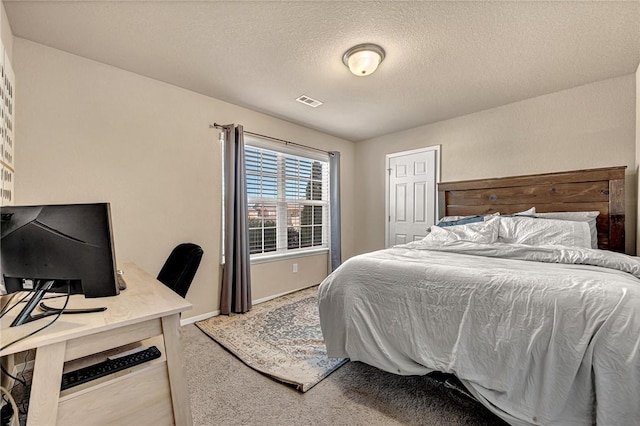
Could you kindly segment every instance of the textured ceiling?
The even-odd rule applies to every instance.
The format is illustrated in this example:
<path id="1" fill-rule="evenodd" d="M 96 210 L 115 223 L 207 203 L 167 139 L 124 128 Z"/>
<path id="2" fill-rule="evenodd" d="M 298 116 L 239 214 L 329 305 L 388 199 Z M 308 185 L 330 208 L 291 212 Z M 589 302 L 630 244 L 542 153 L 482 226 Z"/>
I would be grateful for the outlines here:
<path id="1" fill-rule="evenodd" d="M 635 72 L 640 60 L 640 2 L 412 2 L 280 1 L 276 2 L 216 1 L 202 2 L 180 1 L 3 1 L 14 35 L 201 93 L 350 140 L 357 141 L 446 119 L 600 80 Z M 340 59 L 350 46 L 365 42 L 378 43 L 388 54 L 376 73 L 367 77 L 352 76 Z M 294 100 L 302 93 L 325 103 L 313 109 Z"/>

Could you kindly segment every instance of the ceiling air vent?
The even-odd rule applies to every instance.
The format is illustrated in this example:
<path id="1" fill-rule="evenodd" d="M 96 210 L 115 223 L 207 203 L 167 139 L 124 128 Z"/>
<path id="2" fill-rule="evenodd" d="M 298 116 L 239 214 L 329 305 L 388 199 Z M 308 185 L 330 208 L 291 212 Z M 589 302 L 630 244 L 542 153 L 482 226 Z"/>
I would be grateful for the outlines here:
<path id="1" fill-rule="evenodd" d="M 295 99 L 297 100 L 297 101 L 309 106 L 314 107 L 314 108 L 319 106 L 323 104 L 323 102 L 316 100 L 305 95 L 302 95 Z"/>

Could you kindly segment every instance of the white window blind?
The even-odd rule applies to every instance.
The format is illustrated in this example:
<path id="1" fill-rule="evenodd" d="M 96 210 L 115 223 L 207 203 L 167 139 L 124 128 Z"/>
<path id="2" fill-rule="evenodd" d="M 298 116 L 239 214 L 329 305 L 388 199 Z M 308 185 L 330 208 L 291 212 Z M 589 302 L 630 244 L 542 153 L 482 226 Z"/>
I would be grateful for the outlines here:
<path id="1" fill-rule="evenodd" d="M 321 248 L 328 248 L 329 230 L 328 161 L 305 157 L 304 154 L 296 155 L 246 144 L 245 149 L 249 226 L 249 243 L 252 256 L 289 253 L 293 251 L 303 251 Z"/>

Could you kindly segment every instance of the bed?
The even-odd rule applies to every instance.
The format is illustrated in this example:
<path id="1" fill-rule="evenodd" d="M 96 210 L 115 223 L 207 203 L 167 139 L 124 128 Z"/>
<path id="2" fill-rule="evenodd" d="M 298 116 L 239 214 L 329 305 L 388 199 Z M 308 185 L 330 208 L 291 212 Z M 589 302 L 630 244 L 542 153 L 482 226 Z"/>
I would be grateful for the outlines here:
<path id="1" fill-rule="evenodd" d="M 320 318 L 328 355 L 364 362 L 391 373 L 406 375 L 422 375 L 437 371 L 455 374 L 474 397 L 511 425 L 640 425 L 640 259 L 624 254 L 624 188 L 625 166 L 556 173 L 444 183 L 438 185 L 439 212 L 446 220 L 422 240 L 353 257 L 325 279 L 318 290 Z"/>

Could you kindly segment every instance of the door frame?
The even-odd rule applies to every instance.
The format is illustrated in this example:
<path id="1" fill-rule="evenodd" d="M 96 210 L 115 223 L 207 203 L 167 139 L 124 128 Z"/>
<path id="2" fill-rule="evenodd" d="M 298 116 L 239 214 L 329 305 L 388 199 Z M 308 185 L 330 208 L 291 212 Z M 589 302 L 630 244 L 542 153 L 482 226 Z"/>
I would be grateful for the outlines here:
<path id="1" fill-rule="evenodd" d="M 439 210 L 437 191 L 437 185 L 440 181 L 440 158 L 441 144 L 416 149 L 388 154 L 385 157 L 385 221 L 385 248 L 389 248 L 389 232 L 390 212 L 389 208 L 390 196 L 390 172 L 391 174 L 390 162 L 392 158 L 415 154 L 426 152 L 435 151 L 436 168 L 435 179 L 436 186 L 435 197 L 435 207 L 436 221 Z"/>

